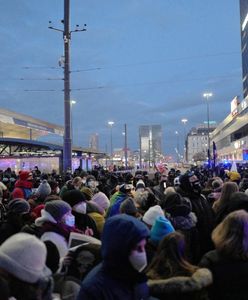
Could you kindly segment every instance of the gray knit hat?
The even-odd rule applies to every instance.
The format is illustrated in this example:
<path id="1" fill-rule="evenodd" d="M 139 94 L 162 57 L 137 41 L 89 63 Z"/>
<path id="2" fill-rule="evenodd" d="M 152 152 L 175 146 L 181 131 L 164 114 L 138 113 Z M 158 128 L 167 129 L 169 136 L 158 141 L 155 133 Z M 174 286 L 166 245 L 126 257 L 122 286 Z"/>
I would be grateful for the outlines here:
<path id="1" fill-rule="evenodd" d="M 30 209 L 30 206 L 27 200 L 21 198 L 17 198 L 12 200 L 8 203 L 9 212 L 10 211 L 19 214 L 24 214 L 29 213 Z"/>
<path id="2" fill-rule="evenodd" d="M 122 203 L 120 207 L 120 212 L 123 213 L 134 216 L 138 211 L 134 203 L 133 199 L 129 197 L 130 198 L 125 199 Z"/>
<path id="3" fill-rule="evenodd" d="M 51 275 L 51 271 L 45 265 L 47 252 L 46 247 L 44 243 L 34 236 L 26 233 L 18 233 L 13 235 L 4 242 L 0 247 L 0 268 L 6 271 L 15 277 L 25 282 L 32 283 L 36 283 L 40 279 Z"/>
<path id="4" fill-rule="evenodd" d="M 51 194 L 51 187 L 47 181 L 47 180 L 44 179 L 40 184 L 36 192 L 36 194 L 38 194 L 40 198 L 44 200 L 45 198 Z"/>
<path id="5" fill-rule="evenodd" d="M 62 200 L 51 200 L 53 201 L 46 202 L 45 207 L 45 211 L 47 211 L 56 221 L 60 221 L 63 216 L 70 211 L 71 211 L 71 207 L 69 204 Z"/>

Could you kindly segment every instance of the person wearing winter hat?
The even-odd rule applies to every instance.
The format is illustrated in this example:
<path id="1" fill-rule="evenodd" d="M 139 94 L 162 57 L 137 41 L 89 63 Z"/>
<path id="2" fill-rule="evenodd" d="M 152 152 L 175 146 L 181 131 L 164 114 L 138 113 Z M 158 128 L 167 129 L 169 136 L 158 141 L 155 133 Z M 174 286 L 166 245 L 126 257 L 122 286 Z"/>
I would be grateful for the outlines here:
<path id="1" fill-rule="evenodd" d="M 168 219 L 163 216 L 158 216 L 155 221 L 154 225 L 152 226 L 150 234 L 150 238 L 151 242 L 158 246 L 159 242 L 168 234 L 175 231 L 175 230 L 171 223 Z"/>
<path id="2" fill-rule="evenodd" d="M 68 249 L 68 244 L 70 232 L 74 231 L 75 221 L 75 217 L 71 213 L 71 206 L 66 202 L 62 200 L 53 200 L 45 204 L 45 208 L 41 212 L 41 217 L 35 220 L 35 226 L 40 227 L 41 235 L 41 241 L 50 241 L 54 243 L 59 251 L 60 257 L 64 257 L 67 253 Z"/>
<path id="3" fill-rule="evenodd" d="M 119 190 L 111 197 L 110 202 L 110 206 L 107 212 L 107 217 L 110 217 L 120 213 L 120 206 L 124 200 L 132 195 L 131 192 L 133 188 L 133 185 L 124 183 L 125 184 L 120 185 Z"/>
<path id="4" fill-rule="evenodd" d="M 2 222 L 0 226 L 0 244 L 2 244 L 6 239 L 15 234 L 19 232 L 26 223 L 28 218 L 25 217 L 29 214 L 30 209 L 30 205 L 25 199 L 21 199 L 17 198 L 19 199 L 14 199 L 9 202 L 8 205 L 8 211 L 7 213 L 5 222 Z"/>
<path id="5" fill-rule="evenodd" d="M 47 252 L 45 244 L 34 236 L 26 233 L 17 233 L 5 241 L 0 247 L 0 272 L 7 279 L 9 286 L 11 295 L 10 296 L 20 300 L 43 299 L 51 299 L 52 287 L 51 271 L 46 266 L 46 260 Z"/>
<path id="6" fill-rule="evenodd" d="M 88 211 L 88 215 L 95 221 L 98 232 L 101 237 L 101 235 L 105 223 L 105 219 L 106 211 L 109 207 L 110 206 L 110 202 L 107 196 L 102 192 L 97 192 L 99 193 L 94 194 L 91 201 L 88 202 L 88 206 L 89 210 Z"/>
<path id="7" fill-rule="evenodd" d="M 150 207 L 146 212 L 143 217 L 142 220 L 148 227 L 150 230 L 151 228 L 155 222 L 156 218 L 159 216 L 164 216 L 164 213 L 162 209 L 159 205 L 155 205 L 155 206 Z"/>
<path id="8" fill-rule="evenodd" d="M 227 175 L 229 179 L 229 181 L 234 182 L 236 182 L 238 184 L 240 183 L 241 177 L 239 173 L 234 171 L 231 171 L 227 172 Z"/>
<path id="9" fill-rule="evenodd" d="M 51 194 L 51 187 L 47 180 L 44 179 L 40 184 L 37 190 L 36 191 L 37 197 L 38 195 L 39 202 L 44 202 L 45 198 Z"/>
<path id="10" fill-rule="evenodd" d="M 120 207 L 120 212 L 123 213 L 124 213 L 131 216 L 136 217 L 138 216 L 138 210 L 134 203 L 133 199 L 130 197 L 128 198 L 123 202 L 122 203 Z"/>
<path id="11" fill-rule="evenodd" d="M 186 251 L 187 256 L 191 261 L 197 264 L 200 258 L 200 249 L 198 243 L 199 233 L 196 227 L 197 223 L 197 219 L 196 215 L 192 211 L 192 207 L 191 203 L 189 199 L 182 197 L 179 193 L 175 193 L 168 196 L 164 204 L 165 215 L 170 221 L 175 229 L 180 231 L 184 236 L 187 244 Z"/>
<path id="12" fill-rule="evenodd" d="M 91 201 L 89 202 L 94 202 L 92 203 L 96 204 L 100 211 L 102 215 L 105 215 L 106 211 L 109 207 L 110 206 L 110 202 L 107 196 L 102 192 L 99 192 L 97 193 L 93 196 Z"/>
<path id="13" fill-rule="evenodd" d="M 11 195 L 12 199 L 20 198 L 28 200 L 27 199 L 31 196 L 32 192 L 33 182 L 32 183 L 33 178 L 32 173 L 31 173 L 27 171 L 20 171 L 19 175 L 19 179 L 15 182 L 15 186 L 13 191 Z"/>
<path id="14" fill-rule="evenodd" d="M 90 234 L 97 238 L 99 237 L 98 232 L 96 225 L 96 224 L 93 218 L 87 214 L 87 208 L 88 204 L 83 193 L 78 190 L 72 190 L 65 192 L 63 196 L 63 200 L 67 202 L 71 206 L 72 210 L 72 213 L 75 217 L 75 224 L 78 229 L 84 231 L 89 229 L 93 232 Z"/>

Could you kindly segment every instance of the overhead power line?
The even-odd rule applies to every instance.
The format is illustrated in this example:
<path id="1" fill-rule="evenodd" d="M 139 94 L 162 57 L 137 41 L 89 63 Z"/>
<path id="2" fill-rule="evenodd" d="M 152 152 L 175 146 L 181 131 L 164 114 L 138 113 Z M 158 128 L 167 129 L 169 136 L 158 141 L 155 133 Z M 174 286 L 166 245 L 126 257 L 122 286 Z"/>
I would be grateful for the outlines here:
<path id="1" fill-rule="evenodd" d="M 191 78 L 175 80 L 174 79 L 168 80 L 149 82 L 137 82 L 133 83 L 121 84 L 105 86 L 104 85 L 100 86 L 87 87 L 77 88 L 72 88 L 71 91 L 86 91 L 91 90 L 108 89 L 113 88 L 111 89 L 122 87 L 135 87 L 153 85 L 154 85 L 177 84 L 183 82 L 199 81 L 208 80 L 228 79 L 241 77 L 238 75 L 218 75 L 220 76 L 203 77 Z M 53 92 L 64 91 L 61 89 L 25 89 L 20 91 L 29 92 Z"/>

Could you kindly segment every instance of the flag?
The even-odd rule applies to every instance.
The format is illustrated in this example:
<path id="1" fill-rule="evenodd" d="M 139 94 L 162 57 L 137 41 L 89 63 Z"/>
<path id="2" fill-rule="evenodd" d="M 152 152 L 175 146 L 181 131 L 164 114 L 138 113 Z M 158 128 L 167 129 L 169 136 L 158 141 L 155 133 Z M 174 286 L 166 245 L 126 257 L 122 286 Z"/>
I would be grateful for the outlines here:
<path id="1" fill-rule="evenodd" d="M 215 142 L 213 140 L 213 163 L 215 168 L 217 156 L 217 150 Z"/>

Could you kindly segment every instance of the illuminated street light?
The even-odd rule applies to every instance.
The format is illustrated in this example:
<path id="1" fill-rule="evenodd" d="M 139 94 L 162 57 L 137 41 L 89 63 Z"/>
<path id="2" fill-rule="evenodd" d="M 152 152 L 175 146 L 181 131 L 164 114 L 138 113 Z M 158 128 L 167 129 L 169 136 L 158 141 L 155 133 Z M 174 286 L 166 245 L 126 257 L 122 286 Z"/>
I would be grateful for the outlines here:
<path id="1" fill-rule="evenodd" d="M 108 125 L 110 126 L 110 152 L 112 164 L 113 164 L 113 149 L 112 134 L 112 128 L 114 124 L 114 121 L 108 121 Z"/>
<path id="2" fill-rule="evenodd" d="M 182 118 L 181 121 L 183 123 L 184 127 L 184 150 L 185 162 L 186 160 L 186 124 L 188 121 L 188 119 L 186 118 Z"/>
<path id="3" fill-rule="evenodd" d="M 210 129 L 209 114 L 209 101 L 208 101 L 211 96 L 212 98 L 213 94 L 211 93 L 205 93 L 204 92 L 203 97 L 206 98 L 207 102 L 206 100 L 207 106 L 207 121 L 208 129 L 207 133 L 208 141 L 208 161 L 210 167 Z"/>

